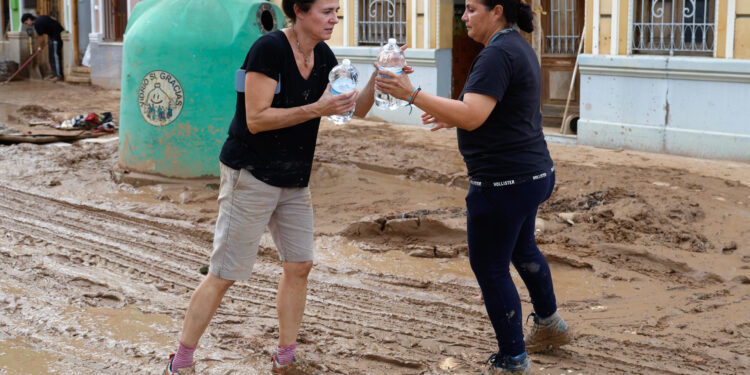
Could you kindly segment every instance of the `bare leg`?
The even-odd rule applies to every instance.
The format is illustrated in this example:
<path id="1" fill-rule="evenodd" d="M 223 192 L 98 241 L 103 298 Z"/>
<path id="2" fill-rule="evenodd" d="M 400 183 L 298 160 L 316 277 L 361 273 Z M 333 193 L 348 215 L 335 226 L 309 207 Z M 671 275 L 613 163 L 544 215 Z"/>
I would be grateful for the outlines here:
<path id="1" fill-rule="evenodd" d="M 185 316 L 180 342 L 186 346 L 195 347 L 214 315 L 224 295 L 234 281 L 222 279 L 209 273 L 194 292 Z"/>
<path id="2" fill-rule="evenodd" d="M 312 261 L 308 262 L 283 262 L 283 272 L 279 284 L 277 296 L 277 309 L 279 320 L 279 346 L 286 346 L 295 344 L 304 311 L 306 300 L 307 278 L 312 267 Z"/>

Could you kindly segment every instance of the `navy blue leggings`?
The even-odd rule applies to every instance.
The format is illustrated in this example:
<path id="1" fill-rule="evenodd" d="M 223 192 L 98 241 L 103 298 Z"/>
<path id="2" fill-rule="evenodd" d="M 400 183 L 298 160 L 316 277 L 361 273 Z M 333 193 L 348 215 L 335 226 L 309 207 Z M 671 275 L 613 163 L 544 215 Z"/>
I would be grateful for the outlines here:
<path id="1" fill-rule="evenodd" d="M 467 228 L 470 263 L 482 292 L 486 308 L 497 337 L 500 354 L 516 356 L 524 352 L 523 323 L 520 299 L 510 274 L 511 261 L 529 290 L 535 313 L 542 317 L 548 317 L 556 311 L 556 303 L 550 271 L 547 261 L 537 246 L 534 233 L 536 213 L 539 205 L 551 196 L 556 177 L 553 172 L 545 178 L 521 184 L 499 187 L 481 187 L 472 185 L 466 198 L 468 215 Z"/>

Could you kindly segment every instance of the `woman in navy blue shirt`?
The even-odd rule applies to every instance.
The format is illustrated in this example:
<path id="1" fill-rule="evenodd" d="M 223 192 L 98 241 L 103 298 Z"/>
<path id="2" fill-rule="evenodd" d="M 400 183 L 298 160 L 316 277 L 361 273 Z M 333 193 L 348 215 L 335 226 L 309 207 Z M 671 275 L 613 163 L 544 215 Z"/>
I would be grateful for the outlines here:
<path id="1" fill-rule="evenodd" d="M 488 359 L 485 374 L 522 373 L 530 369 L 526 352 L 539 351 L 568 343 L 570 338 L 567 326 L 558 313 L 549 266 L 536 244 L 534 233 L 535 218 L 539 205 L 551 196 L 555 180 L 554 167 L 542 132 L 540 107 L 541 93 L 541 73 L 536 54 L 519 32 L 512 28 L 514 24 L 524 31 L 531 32 L 533 16 L 529 5 L 518 0 L 466 0 L 466 9 L 462 19 L 466 24 L 469 37 L 485 46 L 474 62 L 462 93 L 457 100 L 439 97 L 414 88 L 406 75 L 399 76 L 383 71 L 376 81 L 376 88 L 424 109 L 423 123 L 434 124 L 433 130 L 454 127 L 458 128 L 458 146 L 467 166 L 471 185 L 466 199 L 468 216 L 467 227 L 470 263 L 482 291 L 486 308 L 498 340 L 499 351 Z M 529 290 L 534 308 L 534 327 L 524 343 L 520 299 L 510 274 L 510 262 L 515 267 Z"/>

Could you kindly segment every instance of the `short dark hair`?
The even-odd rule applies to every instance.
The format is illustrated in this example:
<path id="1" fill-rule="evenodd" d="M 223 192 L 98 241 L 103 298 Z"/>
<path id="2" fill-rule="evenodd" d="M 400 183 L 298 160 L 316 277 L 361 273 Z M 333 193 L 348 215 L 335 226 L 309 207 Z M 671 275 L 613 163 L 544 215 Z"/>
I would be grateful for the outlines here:
<path id="1" fill-rule="evenodd" d="M 493 9 L 495 6 L 500 5 L 503 7 L 503 13 L 507 22 L 512 25 L 517 24 L 521 30 L 531 33 L 534 29 L 533 22 L 534 17 L 530 5 L 522 0 L 478 0 L 489 10 Z"/>
<path id="2" fill-rule="evenodd" d="M 287 17 L 294 23 L 296 20 L 296 15 L 294 12 L 294 5 L 297 5 L 301 11 L 305 12 L 309 11 L 312 5 L 316 0 L 282 0 L 282 8 Z"/>
<path id="3" fill-rule="evenodd" d="M 29 20 L 35 21 L 36 17 L 30 13 L 26 13 L 24 14 L 23 14 L 21 19 L 22 23 L 25 23 L 27 19 L 28 20 L 31 19 Z"/>

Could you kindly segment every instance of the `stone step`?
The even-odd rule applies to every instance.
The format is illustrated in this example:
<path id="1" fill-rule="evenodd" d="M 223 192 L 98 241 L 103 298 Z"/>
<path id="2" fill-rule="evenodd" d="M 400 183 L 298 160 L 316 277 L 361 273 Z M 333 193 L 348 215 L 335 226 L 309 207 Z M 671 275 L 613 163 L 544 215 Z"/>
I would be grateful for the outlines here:
<path id="1" fill-rule="evenodd" d="M 65 81 L 68 82 L 73 83 L 77 83 L 90 84 L 91 80 L 90 75 L 72 74 L 68 74 L 70 75 L 65 76 Z"/>
<path id="2" fill-rule="evenodd" d="M 90 74 L 90 67 L 82 66 L 76 66 L 71 69 L 72 73 Z"/>

